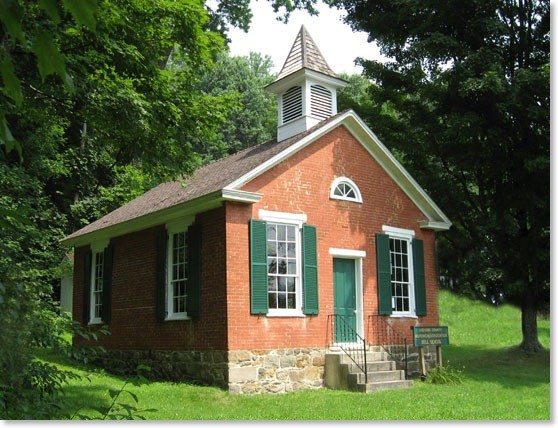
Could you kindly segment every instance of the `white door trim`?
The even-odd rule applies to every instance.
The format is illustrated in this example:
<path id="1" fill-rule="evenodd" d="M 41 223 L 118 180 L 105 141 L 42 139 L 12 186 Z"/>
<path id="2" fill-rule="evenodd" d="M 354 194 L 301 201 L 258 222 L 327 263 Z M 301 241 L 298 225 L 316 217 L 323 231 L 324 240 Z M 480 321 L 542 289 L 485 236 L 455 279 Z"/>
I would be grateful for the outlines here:
<path id="1" fill-rule="evenodd" d="M 355 285 L 356 307 L 357 314 L 356 315 L 356 324 L 357 332 L 361 337 L 365 338 L 364 329 L 363 291 L 363 260 L 366 256 L 366 251 L 346 249 L 330 248 L 329 253 L 335 258 L 353 259 L 355 262 Z"/>

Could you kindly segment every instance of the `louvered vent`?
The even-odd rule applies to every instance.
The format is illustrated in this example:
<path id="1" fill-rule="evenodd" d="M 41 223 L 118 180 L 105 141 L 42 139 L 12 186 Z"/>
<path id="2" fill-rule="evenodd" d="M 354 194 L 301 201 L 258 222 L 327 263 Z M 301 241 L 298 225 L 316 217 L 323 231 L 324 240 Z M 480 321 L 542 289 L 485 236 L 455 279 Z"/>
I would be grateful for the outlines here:
<path id="1" fill-rule="evenodd" d="M 332 114 L 332 93 L 327 89 L 323 86 L 319 85 L 311 85 L 311 112 L 312 116 L 322 119 L 329 118 Z"/>
<path id="2" fill-rule="evenodd" d="M 299 86 L 295 86 L 286 91 L 282 97 L 283 101 L 282 110 L 282 122 L 286 123 L 302 116 L 302 88 Z"/>

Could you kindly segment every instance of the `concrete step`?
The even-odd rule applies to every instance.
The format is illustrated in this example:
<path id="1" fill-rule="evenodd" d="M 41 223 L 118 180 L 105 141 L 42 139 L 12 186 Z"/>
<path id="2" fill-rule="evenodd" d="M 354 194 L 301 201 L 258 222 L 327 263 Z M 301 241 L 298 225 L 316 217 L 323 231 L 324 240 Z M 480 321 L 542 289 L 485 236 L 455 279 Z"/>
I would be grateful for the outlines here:
<path id="1" fill-rule="evenodd" d="M 367 368 L 367 372 L 386 371 L 396 370 L 396 363 L 393 361 L 367 361 L 366 368 Z M 353 363 L 351 361 L 351 364 L 347 364 L 349 369 L 349 373 L 360 373 L 363 371 Z"/>
<path id="2" fill-rule="evenodd" d="M 390 361 L 389 354 L 383 352 L 366 352 L 366 358 L 367 362 L 382 361 Z M 351 364 L 353 363 L 350 357 L 344 353 L 340 355 L 341 360 L 339 361 L 343 364 Z M 354 357 L 361 359 L 363 358 L 362 354 L 358 354 L 358 357 Z"/>
<path id="3" fill-rule="evenodd" d="M 388 371 L 369 372 L 367 378 L 368 383 L 373 383 L 402 380 L 406 380 L 405 379 L 404 371 L 400 370 L 392 370 Z M 361 372 L 362 373 L 349 373 L 349 385 L 364 384 L 365 382 L 365 374 Z"/>

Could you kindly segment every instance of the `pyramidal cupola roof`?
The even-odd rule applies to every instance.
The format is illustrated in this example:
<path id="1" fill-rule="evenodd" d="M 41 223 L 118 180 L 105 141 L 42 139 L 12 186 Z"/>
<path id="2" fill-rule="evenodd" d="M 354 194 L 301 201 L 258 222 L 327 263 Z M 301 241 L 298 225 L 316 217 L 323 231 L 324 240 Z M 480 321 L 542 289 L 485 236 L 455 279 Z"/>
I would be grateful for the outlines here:
<path id="1" fill-rule="evenodd" d="M 324 74 L 333 77 L 337 78 L 337 76 L 330 67 L 304 25 L 303 24 L 293 44 L 286 60 L 276 79 L 278 81 L 295 72 L 302 69 L 310 69 Z"/>

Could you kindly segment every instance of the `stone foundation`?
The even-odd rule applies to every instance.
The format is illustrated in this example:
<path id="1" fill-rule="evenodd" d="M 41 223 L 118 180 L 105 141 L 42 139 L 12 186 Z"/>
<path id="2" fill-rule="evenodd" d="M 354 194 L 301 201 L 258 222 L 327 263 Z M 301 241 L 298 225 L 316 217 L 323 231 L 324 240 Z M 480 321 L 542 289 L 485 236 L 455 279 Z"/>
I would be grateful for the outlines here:
<path id="1" fill-rule="evenodd" d="M 131 375 L 137 373 L 136 369 L 139 364 L 151 367 L 151 371 L 142 374 L 153 380 L 181 381 L 197 384 L 218 386 L 226 389 L 228 382 L 228 372 L 227 351 L 130 351 L 108 350 L 95 362 L 111 373 Z"/>
<path id="2" fill-rule="evenodd" d="M 419 348 L 414 346 L 409 346 L 407 353 L 407 368 L 409 376 L 420 374 L 421 369 L 420 365 Z M 396 345 L 387 346 L 396 364 L 398 370 L 405 370 L 405 353 L 404 346 Z M 426 346 L 424 347 L 425 364 L 427 373 L 437 365 L 437 361 L 436 346 Z"/>
<path id="3" fill-rule="evenodd" d="M 132 351 L 108 350 L 94 362 L 112 373 L 124 375 L 136 375 L 138 365 L 150 366 L 151 371 L 142 374 L 153 380 L 179 381 L 197 384 L 217 386 L 228 390 L 232 393 L 243 394 L 281 393 L 304 389 L 315 389 L 323 387 L 323 380 L 325 356 L 325 348 L 311 348 L 307 349 L 294 349 L 255 351 L 242 350 L 238 351 Z"/>
<path id="4" fill-rule="evenodd" d="M 323 381 L 325 357 L 325 348 L 308 348 L 306 349 L 292 349 L 257 351 L 229 351 L 228 355 L 229 379 L 228 388 L 231 393 L 244 394 L 281 393 L 304 389 L 317 389 L 323 387 Z"/>

